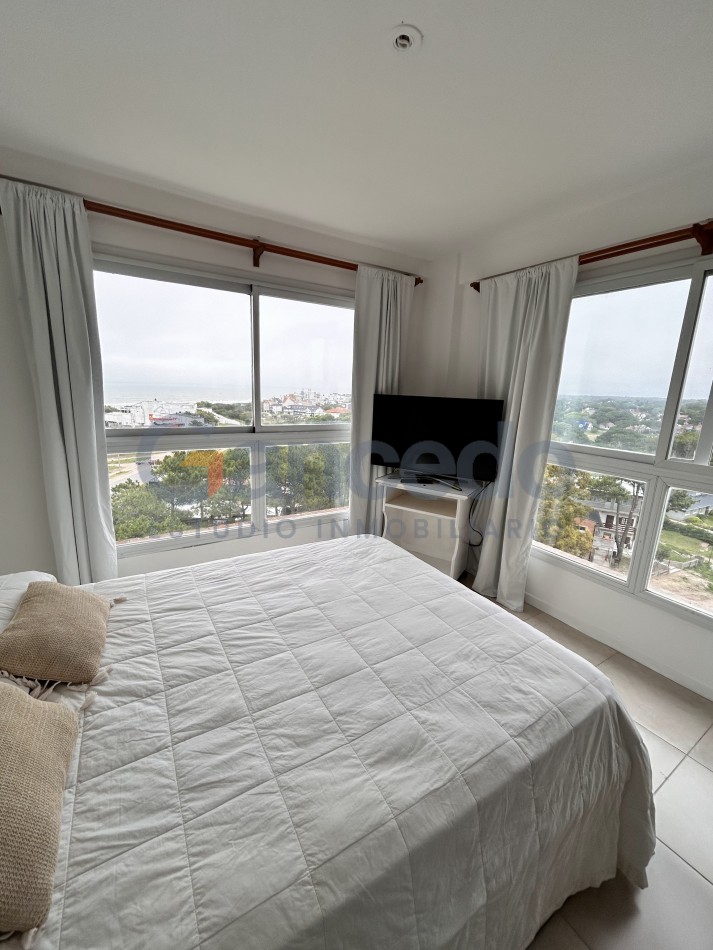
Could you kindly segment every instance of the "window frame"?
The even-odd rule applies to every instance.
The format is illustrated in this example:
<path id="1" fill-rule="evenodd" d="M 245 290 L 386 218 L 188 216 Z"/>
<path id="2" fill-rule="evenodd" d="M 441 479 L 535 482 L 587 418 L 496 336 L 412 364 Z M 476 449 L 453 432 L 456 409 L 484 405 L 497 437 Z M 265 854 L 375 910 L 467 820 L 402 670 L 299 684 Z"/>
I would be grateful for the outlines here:
<path id="1" fill-rule="evenodd" d="M 646 485 L 637 527 L 636 540 L 627 578 L 619 578 L 597 570 L 579 559 L 557 551 L 533 539 L 531 553 L 535 557 L 561 566 L 608 588 L 624 593 L 690 622 L 711 623 L 711 613 L 676 601 L 647 588 L 665 514 L 665 503 L 671 488 L 713 492 L 713 465 L 668 457 L 674 437 L 676 420 L 707 276 L 713 281 L 713 255 L 660 264 L 639 266 L 615 275 L 583 276 L 575 287 L 574 298 L 685 279 L 691 280 L 655 455 L 581 444 L 550 441 L 547 464 L 633 479 Z M 713 402 L 711 398 L 707 407 L 703 425 L 712 424 Z"/>
<path id="2" fill-rule="evenodd" d="M 263 423 L 260 378 L 260 296 L 270 296 L 355 310 L 354 291 L 317 288 L 291 281 L 263 279 L 259 282 L 237 273 L 217 272 L 180 263 L 128 258 L 120 255 L 96 253 L 93 262 L 93 270 L 228 291 L 249 296 L 250 300 L 253 425 L 209 427 L 204 430 L 169 427 L 105 428 L 107 455 L 137 452 L 245 448 L 250 450 L 251 514 L 249 522 L 230 526 L 218 537 L 207 528 L 199 535 L 186 530 L 180 537 L 165 536 L 130 540 L 117 545 L 117 554 L 120 559 L 156 552 L 251 537 L 277 528 L 266 516 L 266 472 L 265 451 L 268 446 L 342 443 L 350 441 L 351 423 L 308 423 L 269 425 Z M 347 514 L 343 507 L 324 512 L 308 512 L 289 516 L 289 522 L 299 526 L 345 521 Z"/>

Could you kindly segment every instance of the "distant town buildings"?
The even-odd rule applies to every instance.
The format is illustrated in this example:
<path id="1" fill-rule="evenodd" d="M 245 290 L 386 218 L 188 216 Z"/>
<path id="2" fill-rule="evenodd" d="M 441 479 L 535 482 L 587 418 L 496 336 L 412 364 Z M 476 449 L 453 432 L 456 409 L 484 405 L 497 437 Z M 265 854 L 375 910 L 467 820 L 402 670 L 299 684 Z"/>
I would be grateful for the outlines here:
<path id="1" fill-rule="evenodd" d="M 626 533 L 624 548 L 628 552 L 633 545 L 639 521 L 639 510 L 631 514 L 631 501 L 618 504 L 613 500 L 590 500 L 579 502 L 590 507 L 588 514 L 583 518 L 574 520 L 578 530 L 591 536 L 592 544 L 590 559 L 594 560 L 597 556 L 609 561 L 616 549 L 616 539 Z"/>
<path id="2" fill-rule="evenodd" d="M 105 406 L 105 424 L 107 428 L 144 428 L 149 427 L 178 428 L 211 426 L 211 416 L 218 418 L 218 425 L 236 425 L 235 420 L 221 415 L 220 408 L 229 404 L 225 403 L 167 401 L 154 400 Z M 263 419 L 273 417 L 271 421 L 296 422 L 301 421 L 308 422 L 316 417 L 327 416 L 336 422 L 348 421 L 351 411 L 351 393 L 322 394 L 309 390 L 304 390 L 297 393 L 290 393 L 263 399 L 261 404 Z"/>

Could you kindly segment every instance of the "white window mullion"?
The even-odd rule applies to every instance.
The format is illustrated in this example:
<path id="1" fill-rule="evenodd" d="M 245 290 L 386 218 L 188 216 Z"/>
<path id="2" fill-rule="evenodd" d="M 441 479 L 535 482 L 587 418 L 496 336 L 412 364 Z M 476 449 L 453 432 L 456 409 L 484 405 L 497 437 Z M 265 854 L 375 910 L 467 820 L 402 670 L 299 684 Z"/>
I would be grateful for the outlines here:
<path id="1" fill-rule="evenodd" d="M 662 510 L 664 509 L 669 488 L 660 477 L 651 479 L 647 486 L 640 514 L 630 571 L 629 581 L 632 592 L 638 593 L 646 589 L 657 545 L 662 519 Z"/>
<path id="2" fill-rule="evenodd" d="M 690 288 L 670 384 L 663 416 L 655 460 L 658 465 L 664 462 L 669 456 L 673 442 L 676 423 L 685 382 L 686 371 L 695 333 L 696 325 L 705 283 L 705 271 L 701 268 L 695 268 Z"/>
<path id="3" fill-rule="evenodd" d="M 647 428 L 623 421 L 623 416 L 597 418 L 598 425 L 610 421 L 624 430 L 614 442 L 630 448 L 612 448 L 579 439 L 574 411 L 597 417 L 588 410 L 587 395 L 576 397 L 569 403 L 563 398 L 560 426 L 553 431 L 575 442 L 551 442 L 548 463 L 576 472 L 590 472 L 643 483 L 646 490 L 640 503 L 626 581 L 614 576 L 604 568 L 594 546 L 595 559 L 588 564 L 585 548 L 566 534 L 561 537 L 561 550 L 537 542 L 532 546 L 537 557 L 552 559 L 596 583 L 625 590 L 630 595 L 692 620 L 694 613 L 709 619 L 713 612 L 713 602 L 707 594 L 713 577 L 706 568 L 706 536 L 692 534 L 701 544 L 689 545 L 669 531 L 664 536 L 665 545 L 671 548 L 670 569 L 674 582 L 656 576 L 652 581 L 652 571 L 668 515 L 667 508 L 672 490 L 713 495 L 713 386 L 710 392 L 693 459 L 674 458 L 671 454 L 694 351 L 702 313 L 707 278 L 711 276 L 711 258 L 689 262 L 681 270 L 638 274 L 596 282 L 578 289 L 578 296 L 596 295 L 681 279 L 690 281 L 685 299 L 682 293 L 670 297 L 677 309 L 669 312 L 676 325 L 667 322 L 659 311 L 656 326 L 664 344 L 646 346 L 648 310 L 632 310 L 640 322 L 636 340 L 631 329 L 621 331 L 622 340 L 628 339 L 630 356 L 643 361 L 650 355 L 651 361 L 638 376 L 633 358 L 628 367 L 621 368 L 613 386 L 622 380 L 633 391 L 631 380 L 640 380 L 643 392 L 652 392 L 653 371 L 660 373 L 656 391 L 667 394 L 658 426 L 659 396 L 653 406 L 642 405 L 645 415 L 633 414 L 640 420 L 653 415 L 654 421 L 646 421 Z M 582 354 L 582 341 L 575 336 L 583 394 L 597 367 L 596 359 L 604 360 L 609 375 L 601 378 L 611 386 L 611 365 L 606 364 L 606 345 L 616 346 L 620 336 L 618 328 L 611 329 L 600 350 Z M 658 428 L 658 440 L 626 438 L 626 431 L 655 434 Z M 624 395 L 610 397 L 613 405 L 631 409 L 624 385 Z M 581 531 L 585 525 L 573 508 L 569 523 Z M 670 381 L 660 374 L 664 360 L 671 368 Z M 703 553 L 703 561 L 688 563 Z M 705 498 L 697 503 L 702 510 L 707 502 Z M 556 491 L 549 496 L 550 506 L 556 497 Z M 685 513 L 672 520 L 684 521 Z M 567 480 L 562 481 L 563 492 L 567 489 Z M 570 490 L 564 499 L 575 497 Z M 556 485 L 559 475 L 552 473 Z"/>
<path id="4" fill-rule="evenodd" d="M 259 309 L 259 295 L 254 287 L 251 294 L 252 362 L 252 387 L 253 409 L 253 423 L 257 432 L 261 428 L 262 416 L 260 369 L 260 332 Z"/>
<path id="5" fill-rule="evenodd" d="M 263 530 L 267 520 L 266 509 L 266 492 L 267 494 L 265 443 L 261 440 L 256 440 L 253 444 L 251 452 L 251 473 L 252 521 L 259 531 Z"/>
<path id="6" fill-rule="evenodd" d="M 713 384 L 712 384 L 705 415 L 703 421 L 698 443 L 694 458 L 694 463 L 706 466 L 710 463 L 713 452 Z"/>

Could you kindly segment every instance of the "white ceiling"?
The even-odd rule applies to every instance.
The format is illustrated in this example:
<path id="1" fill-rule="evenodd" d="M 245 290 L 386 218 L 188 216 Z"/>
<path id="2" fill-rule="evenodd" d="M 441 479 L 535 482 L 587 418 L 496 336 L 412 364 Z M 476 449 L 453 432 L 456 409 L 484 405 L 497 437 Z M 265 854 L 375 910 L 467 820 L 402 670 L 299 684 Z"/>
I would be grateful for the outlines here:
<path id="1" fill-rule="evenodd" d="M 710 175 L 713 150 L 713 2 L 706 0 L 287 0 L 3 0 L 0 10 L 0 144 L 109 171 L 282 220 L 328 230 L 426 257 L 482 239 L 484 235 L 555 208 L 605 200 L 676 173 L 698 169 Z M 399 54 L 390 46 L 390 29 L 403 20 L 416 24 L 426 37 L 419 53 Z"/>

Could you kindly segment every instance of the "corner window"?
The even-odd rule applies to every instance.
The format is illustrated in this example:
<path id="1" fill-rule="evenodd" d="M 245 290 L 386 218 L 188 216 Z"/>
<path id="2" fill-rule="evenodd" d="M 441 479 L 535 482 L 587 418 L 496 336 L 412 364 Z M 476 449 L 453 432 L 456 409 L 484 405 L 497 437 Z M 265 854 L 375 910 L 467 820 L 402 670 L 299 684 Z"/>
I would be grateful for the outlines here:
<path id="1" fill-rule="evenodd" d="M 553 440 L 613 450 L 623 450 L 650 455 L 655 454 L 662 425 L 664 411 L 691 281 L 686 279 L 575 298 L 572 304 L 552 432 Z"/>
<path id="2" fill-rule="evenodd" d="M 252 426 L 254 419 L 252 405 L 253 371 L 251 340 L 251 300 L 248 288 L 224 289 L 120 273 L 95 271 L 95 290 L 101 343 L 105 401 L 105 423 L 108 431 L 135 428 L 199 428 L 230 425 Z"/>
<path id="3" fill-rule="evenodd" d="M 709 275 L 705 283 L 686 371 L 682 395 L 678 404 L 673 439 L 670 452 L 671 458 L 694 462 L 704 465 L 713 465 L 713 280 Z"/>
<path id="4" fill-rule="evenodd" d="M 190 274 L 158 271 L 129 264 L 106 264 L 94 274 L 104 378 L 105 416 L 114 526 L 119 546 L 155 539 L 180 543 L 238 537 L 261 530 L 267 519 L 345 512 L 347 505 L 354 304 L 349 298 L 315 297 Z"/>
<path id="5" fill-rule="evenodd" d="M 680 604 L 698 609 L 713 617 L 713 493 L 694 491 L 672 487 L 667 493 L 663 519 L 657 540 L 655 553 L 648 579 L 649 590 Z"/>
<path id="6" fill-rule="evenodd" d="M 686 609 L 713 617 L 713 464 L 713 278 L 710 258 L 667 271 L 632 274 L 603 283 L 582 281 L 572 303 L 547 465 L 534 531 L 535 549 L 558 556 L 564 564 L 604 580 L 620 582 L 627 592 L 679 610 Z"/>
<path id="7" fill-rule="evenodd" d="M 546 468 L 536 523 L 535 540 L 547 547 L 571 558 L 579 559 L 595 569 L 624 580 L 628 575 L 638 530 L 645 489 L 645 484 L 635 479 L 627 479 L 579 469 L 570 469 L 550 464 Z"/>

